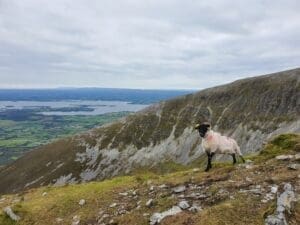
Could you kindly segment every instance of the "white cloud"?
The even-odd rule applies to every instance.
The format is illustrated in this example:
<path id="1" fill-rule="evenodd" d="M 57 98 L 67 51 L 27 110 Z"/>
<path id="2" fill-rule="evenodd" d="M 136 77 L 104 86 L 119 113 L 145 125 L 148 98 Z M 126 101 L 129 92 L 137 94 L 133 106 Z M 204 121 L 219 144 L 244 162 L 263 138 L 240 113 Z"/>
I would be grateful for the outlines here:
<path id="1" fill-rule="evenodd" d="M 124 0 L 116 1 L 92 0 L 88 1 L 78 0 L 0 0 L 0 87 L 41 87 L 74 86 L 124 87 L 135 88 L 202 88 L 228 82 L 238 78 L 282 70 L 299 66 L 300 48 L 299 42 L 300 30 L 300 2 L 296 0 L 262 1 L 212 1 L 148 0 Z"/>

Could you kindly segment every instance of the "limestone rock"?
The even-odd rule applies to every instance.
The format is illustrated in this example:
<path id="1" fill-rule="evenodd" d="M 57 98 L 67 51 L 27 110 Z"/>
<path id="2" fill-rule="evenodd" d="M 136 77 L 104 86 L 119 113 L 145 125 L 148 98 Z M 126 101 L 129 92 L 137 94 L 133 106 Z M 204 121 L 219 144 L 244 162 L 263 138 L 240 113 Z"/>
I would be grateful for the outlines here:
<path id="1" fill-rule="evenodd" d="M 294 158 L 294 156 L 292 155 L 280 155 L 275 157 L 277 158 L 275 159 L 280 160 L 289 160 Z"/>
<path id="2" fill-rule="evenodd" d="M 300 168 L 300 164 L 296 163 L 292 163 L 294 164 L 289 164 L 288 167 L 288 169 L 295 170 L 299 170 Z"/>
<path id="3" fill-rule="evenodd" d="M 6 206 L 3 210 L 5 214 L 6 213 L 11 219 L 15 221 L 19 221 L 20 219 L 20 217 L 14 213 L 10 206 L 7 207 Z"/>
<path id="4" fill-rule="evenodd" d="M 149 199 L 146 203 L 146 206 L 150 208 L 152 205 L 153 207 L 154 201 L 153 199 Z"/>
<path id="5" fill-rule="evenodd" d="M 81 199 L 78 204 L 82 206 L 85 205 L 86 202 L 85 199 Z"/>
<path id="6" fill-rule="evenodd" d="M 168 210 L 161 213 L 154 213 L 150 218 L 150 225 L 155 225 L 161 222 L 161 220 L 168 216 L 176 215 L 177 214 L 181 212 L 182 211 L 180 207 L 176 206 L 173 206 L 172 208 Z"/>
<path id="7" fill-rule="evenodd" d="M 113 203 L 108 207 L 113 208 L 117 206 L 117 203 Z"/>
<path id="8" fill-rule="evenodd" d="M 273 215 L 269 215 L 266 219 L 265 221 L 265 225 L 288 225 L 288 224 L 285 217 L 285 211 L 291 212 L 293 205 L 293 203 L 297 201 L 295 193 L 291 184 L 288 183 L 284 185 L 284 192 L 278 197 L 277 202 L 277 207 L 275 212 Z"/>
<path id="9" fill-rule="evenodd" d="M 173 187 L 173 192 L 176 193 L 180 193 L 185 191 L 186 189 L 187 188 L 183 185 L 179 185 L 181 186 L 178 186 L 174 188 Z"/>
<path id="10" fill-rule="evenodd" d="M 180 201 L 178 205 L 180 208 L 184 210 L 189 208 L 190 207 L 189 203 L 185 200 L 181 201 Z"/>

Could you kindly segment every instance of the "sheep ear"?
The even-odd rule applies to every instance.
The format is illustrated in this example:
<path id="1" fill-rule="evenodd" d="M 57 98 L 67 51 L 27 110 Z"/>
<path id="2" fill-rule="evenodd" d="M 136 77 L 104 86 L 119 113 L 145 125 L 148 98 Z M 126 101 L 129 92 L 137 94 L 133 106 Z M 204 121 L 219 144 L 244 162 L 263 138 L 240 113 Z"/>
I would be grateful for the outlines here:
<path id="1" fill-rule="evenodd" d="M 194 129 L 198 129 L 200 126 L 200 124 L 196 124 L 194 127 Z"/>

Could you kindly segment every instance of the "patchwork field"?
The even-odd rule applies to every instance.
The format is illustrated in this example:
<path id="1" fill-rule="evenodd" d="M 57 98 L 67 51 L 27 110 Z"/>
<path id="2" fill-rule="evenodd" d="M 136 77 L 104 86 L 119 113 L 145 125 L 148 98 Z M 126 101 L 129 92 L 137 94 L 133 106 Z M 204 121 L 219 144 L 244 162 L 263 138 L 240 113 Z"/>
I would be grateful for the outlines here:
<path id="1" fill-rule="evenodd" d="M 111 122 L 128 114 L 130 112 L 123 112 L 109 113 L 101 115 L 85 116 L 87 115 L 63 116 L 48 116 L 35 113 L 29 110 L 24 111 L 22 110 L 14 110 L 14 114 L 8 111 L 6 112 L 8 119 L 2 119 L 5 118 L 3 111 L 0 120 L 0 165 L 6 164 L 18 158 L 27 151 L 38 146 L 48 143 L 56 139 L 79 133 L 90 129 L 96 126 L 99 126 Z"/>

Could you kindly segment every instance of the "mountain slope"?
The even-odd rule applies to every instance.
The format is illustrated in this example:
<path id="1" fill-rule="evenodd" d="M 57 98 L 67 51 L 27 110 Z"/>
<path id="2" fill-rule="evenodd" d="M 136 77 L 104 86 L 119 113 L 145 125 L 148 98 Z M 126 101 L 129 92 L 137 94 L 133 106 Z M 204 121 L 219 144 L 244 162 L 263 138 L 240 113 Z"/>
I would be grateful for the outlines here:
<path id="1" fill-rule="evenodd" d="M 285 132 L 300 132 L 300 68 L 269 75 L 239 80 L 230 84 L 204 90 L 197 93 L 162 102 L 114 123 L 94 129 L 89 132 L 55 142 L 34 150 L 0 171 L 0 178 L 1 182 L 0 193 L 15 192 L 28 188 L 51 184 L 60 185 L 96 180 L 100 180 L 118 175 L 126 174 L 139 168 L 152 168 L 165 161 L 171 161 L 183 164 L 187 164 L 203 158 L 198 135 L 192 128 L 195 123 L 200 121 L 211 121 L 215 129 L 236 138 L 244 153 L 257 151 L 267 139 L 277 134 Z"/>
<path id="2" fill-rule="evenodd" d="M 276 215 L 276 208 L 280 197 L 285 192 L 284 188 L 288 183 L 291 187 L 288 198 L 284 200 L 285 207 L 292 206 L 284 212 L 288 224 L 295 225 L 300 223 L 300 200 L 296 198 L 300 193 L 300 187 L 299 170 L 289 169 L 290 164 L 299 164 L 295 156 L 300 154 L 300 136 L 293 134 L 285 134 L 277 137 L 265 146 L 257 156 L 249 156 L 246 164 L 233 165 L 229 163 L 214 163 L 214 167 L 209 173 L 201 172 L 196 168 L 168 174 L 162 176 L 150 173 L 115 178 L 101 182 L 92 182 L 85 184 L 70 185 L 63 187 L 43 187 L 36 189 L 32 189 L 16 195 L 5 195 L 0 197 L 0 208 L 10 206 L 20 219 L 17 223 L 13 222 L 4 212 L 0 210 L 0 225 L 14 225 L 45 224 L 46 220 L 48 225 L 69 224 L 87 224 L 149 225 L 150 220 L 153 224 L 160 215 L 173 207 L 177 210 L 177 214 L 162 219 L 160 225 L 181 225 L 185 224 L 194 225 L 232 225 L 249 224 L 253 225 L 264 224 L 265 219 Z M 279 160 L 275 157 L 284 154 L 294 155 L 294 159 L 284 160 Z M 178 210 L 178 205 L 184 209 Z"/>

